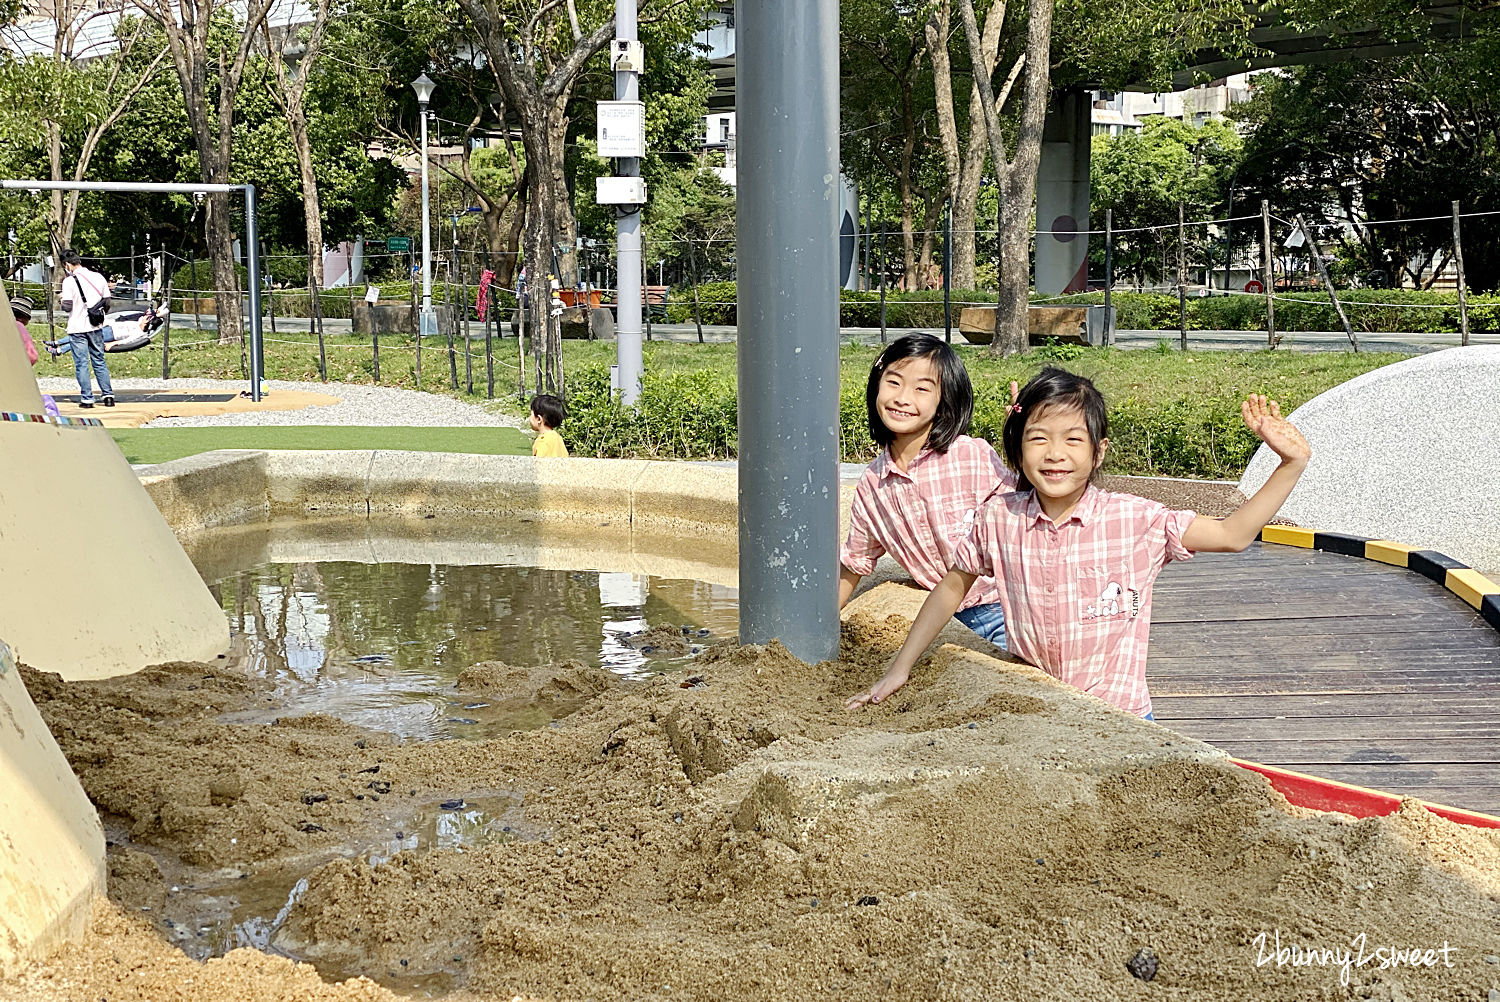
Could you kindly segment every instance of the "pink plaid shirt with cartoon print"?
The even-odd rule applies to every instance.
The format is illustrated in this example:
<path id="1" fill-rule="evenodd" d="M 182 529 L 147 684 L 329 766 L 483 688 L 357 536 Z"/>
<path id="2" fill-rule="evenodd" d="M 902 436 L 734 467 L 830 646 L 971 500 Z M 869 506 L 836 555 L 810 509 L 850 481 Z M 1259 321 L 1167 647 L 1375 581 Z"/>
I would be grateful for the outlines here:
<path id="1" fill-rule="evenodd" d="M 953 566 L 981 577 L 997 575 L 1008 634 L 1008 650 L 1062 681 L 1141 717 L 1152 711 L 1145 677 L 1153 582 L 1168 561 L 1190 559 L 1193 554 L 1182 545 L 1182 534 L 1197 516 L 1193 511 L 1175 510 L 1134 495 L 1106 492 L 1090 485 L 1064 523 L 1056 526 L 1043 512 L 1033 491 L 994 495 L 980 512 L 972 535 L 957 549 Z"/>
<path id="2" fill-rule="evenodd" d="M 905 471 L 898 469 L 886 449 L 867 468 L 859 481 L 851 509 L 850 531 L 839 556 L 844 567 L 863 576 L 872 572 L 879 557 L 888 552 L 922 587 L 930 591 L 942 580 L 951 566 L 956 546 L 968 533 L 985 499 L 996 490 L 1014 490 L 1015 477 L 988 441 L 959 435 L 944 454 L 924 448 Z M 972 586 L 959 608 L 999 602 L 1000 592 L 994 580 L 986 574 Z"/>

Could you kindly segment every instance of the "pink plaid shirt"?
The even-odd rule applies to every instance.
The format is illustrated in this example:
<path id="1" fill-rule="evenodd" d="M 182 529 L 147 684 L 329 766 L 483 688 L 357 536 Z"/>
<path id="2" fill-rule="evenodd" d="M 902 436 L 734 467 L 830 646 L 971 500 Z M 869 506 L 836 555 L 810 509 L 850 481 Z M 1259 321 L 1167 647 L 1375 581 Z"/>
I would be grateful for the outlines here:
<path id="1" fill-rule="evenodd" d="M 1090 485 L 1065 523 L 1056 525 L 1043 513 L 1033 491 L 997 494 L 982 508 L 971 536 L 956 550 L 954 566 L 982 577 L 998 573 L 1010 651 L 1062 681 L 1142 717 L 1152 710 L 1145 678 L 1153 582 L 1168 561 L 1190 559 L 1193 554 L 1182 545 L 1182 535 L 1197 515 L 1132 495 L 1107 492 Z"/>
<path id="2" fill-rule="evenodd" d="M 855 574 L 870 574 L 882 553 L 888 553 L 924 588 L 931 591 L 949 571 L 957 544 L 967 535 L 984 500 L 997 489 L 1014 490 L 1015 478 L 991 445 L 981 439 L 960 435 L 944 454 L 924 448 L 904 472 L 894 465 L 887 449 L 869 465 L 859 481 L 852 505 L 850 531 L 839 556 L 842 564 Z M 964 598 L 961 608 L 998 602 L 1001 594 L 993 578 L 986 575 L 976 582 Z"/>

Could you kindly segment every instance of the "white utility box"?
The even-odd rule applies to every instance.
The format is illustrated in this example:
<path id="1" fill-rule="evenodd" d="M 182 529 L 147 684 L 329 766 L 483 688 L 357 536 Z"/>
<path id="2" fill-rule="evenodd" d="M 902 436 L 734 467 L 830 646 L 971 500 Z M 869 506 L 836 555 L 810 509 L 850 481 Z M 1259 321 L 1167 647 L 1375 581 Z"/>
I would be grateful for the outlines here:
<path id="1" fill-rule="evenodd" d="M 596 203 L 603 205 L 641 205 L 647 202 L 647 190 L 645 180 L 638 177 L 602 176 L 596 179 Z"/>
<path id="2" fill-rule="evenodd" d="M 643 101 L 602 101 L 597 103 L 597 154 L 602 158 L 639 158 L 645 155 L 645 117 Z"/>

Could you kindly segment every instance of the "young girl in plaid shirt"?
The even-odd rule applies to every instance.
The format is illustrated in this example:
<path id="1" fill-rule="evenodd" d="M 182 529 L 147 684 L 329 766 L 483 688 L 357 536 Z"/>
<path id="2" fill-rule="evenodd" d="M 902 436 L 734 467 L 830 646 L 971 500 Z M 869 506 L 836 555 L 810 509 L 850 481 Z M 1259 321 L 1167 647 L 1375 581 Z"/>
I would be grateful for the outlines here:
<path id="1" fill-rule="evenodd" d="M 1002 432 L 1006 460 L 1017 472 L 1017 491 L 994 493 L 980 511 L 971 534 L 956 548 L 950 571 L 926 598 L 907 639 L 880 681 L 848 701 L 849 708 L 883 700 L 906 682 L 912 667 L 977 579 L 995 576 L 1009 629 L 1009 650 L 1057 678 L 1139 716 L 1153 718 L 1145 677 L 1153 582 L 1168 561 L 1189 559 L 1194 552 L 1238 552 L 1246 549 L 1287 498 L 1310 458 L 1310 448 L 1300 432 L 1282 417 L 1277 402 L 1252 394 L 1241 405 L 1243 421 L 1281 458 L 1281 464 L 1257 493 L 1222 521 L 1174 510 L 1137 496 L 1103 491 L 1091 484 L 1108 447 L 1105 403 L 1090 380 L 1050 367 L 1027 384 Z"/>
<path id="2" fill-rule="evenodd" d="M 921 587 L 931 590 L 945 577 L 959 543 L 966 537 L 984 500 L 997 489 L 1014 490 L 1015 479 L 988 442 L 967 436 L 974 401 L 967 371 L 950 346 L 932 335 L 914 333 L 897 339 L 877 356 L 867 382 L 866 401 L 870 433 L 883 450 L 862 475 L 853 500 L 849 534 L 842 549 L 839 600 L 842 609 L 863 576 L 871 572 L 881 554 L 889 553 Z M 1003 650 L 1006 646 L 1005 622 L 994 577 L 982 574 L 969 582 L 948 613 Z"/>

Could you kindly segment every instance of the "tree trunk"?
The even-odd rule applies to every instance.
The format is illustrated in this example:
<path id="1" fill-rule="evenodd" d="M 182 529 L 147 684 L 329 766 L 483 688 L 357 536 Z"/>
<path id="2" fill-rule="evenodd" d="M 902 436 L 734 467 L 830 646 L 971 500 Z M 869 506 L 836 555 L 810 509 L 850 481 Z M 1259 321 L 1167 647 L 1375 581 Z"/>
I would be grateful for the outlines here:
<path id="1" fill-rule="evenodd" d="M 310 145 L 306 115 L 298 93 L 295 101 L 288 101 L 287 118 L 298 162 L 304 196 L 306 225 L 306 242 L 309 256 L 308 273 L 311 285 L 319 294 L 324 287 L 323 244 L 320 198 Z"/>
<path id="2" fill-rule="evenodd" d="M 951 60 L 947 51 L 947 42 L 951 29 L 951 0 L 944 0 L 928 24 L 927 45 L 933 62 L 937 114 L 947 173 L 948 194 L 953 198 L 952 221 L 954 240 L 952 269 L 954 289 L 968 289 L 976 286 L 977 199 L 987 155 L 986 136 L 979 84 L 972 82 L 969 109 L 969 130 L 961 152 L 952 92 Z M 998 60 L 999 39 L 1004 20 L 1004 9 L 1001 5 L 987 20 L 982 33 L 983 62 L 981 71 L 992 75 Z"/>
<path id="3" fill-rule="evenodd" d="M 552 229 L 555 245 L 556 275 L 566 289 L 574 287 L 578 284 L 577 225 L 566 175 L 565 148 L 568 119 L 560 107 L 549 131 L 548 151 L 556 156 L 551 164 L 552 178 L 552 200 L 543 203 L 551 206 L 552 218 Z"/>
<path id="4" fill-rule="evenodd" d="M 995 334 L 989 349 L 992 357 L 1018 353 L 1027 347 L 1027 313 L 1030 285 L 1030 228 L 1040 154 L 1042 131 L 1049 96 L 1050 46 L 1053 0 L 1029 0 L 1022 105 L 1014 157 L 1008 157 L 997 115 L 1009 89 L 1009 83 L 997 99 L 988 76 L 976 74 L 987 135 L 1000 194 L 999 230 L 1001 267 Z M 959 0 L 972 59 L 977 65 L 983 61 L 982 41 L 975 18 L 973 0 Z M 988 16 L 999 16 L 1004 9 L 998 4 Z"/>
<path id="5" fill-rule="evenodd" d="M 491 237 L 491 253 L 495 262 L 496 279 L 504 288 L 515 288 L 515 278 L 519 271 L 518 262 L 528 203 L 528 190 L 523 186 L 512 203 L 509 216 L 504 218 Z"/>
<path id="6" fill-rule="evenodd" d="M 990 355 L 1007 356 L 1023 351 L 1028 347 L 1027 316 L 1030 283 L 1029 234 L 1032 213 L 1030 200 L 1008 192 L 1002 199 L 998 224 L 1000 256 L 995 338 L 991 342 Z"/>
<path id="7" fill-rule="evenodd" d="M 935 281 L 932 276 L 933 266 L 933 253 L 937 239 L 937 229 L 941 222 L 940 199 L 929 197 L 925 208 L 922 227 L 923 233 L 917 265 L 919 282 L 916 288 L 923 289 L 933 289 L 940 288 L 940 280 Z"/>
<path id="8" fill-rule="evenodd" d="M 553 144 L 554 136 L 562 134 L 555 121 L 562 117 L 560 108 L 552 108 L 538 103 L 522 111 L 528 156 L 526 163 L 527 190 L 532 195 L 525 218 L 524 253 L 529 301 L 528 320 L 540 375 L 540 392 L 557 393 L 556 374 L 558 367 L 553 356 L 555 342 L 560 341 L 560 322 L 551 315 L 552 292 L 549 277 L 553 271 L 553 254 L 558 238 L 555 228 L 558 216 L 556 204 L 564 195 L 555 188 L 564 151 L 561 143 Z"/>

